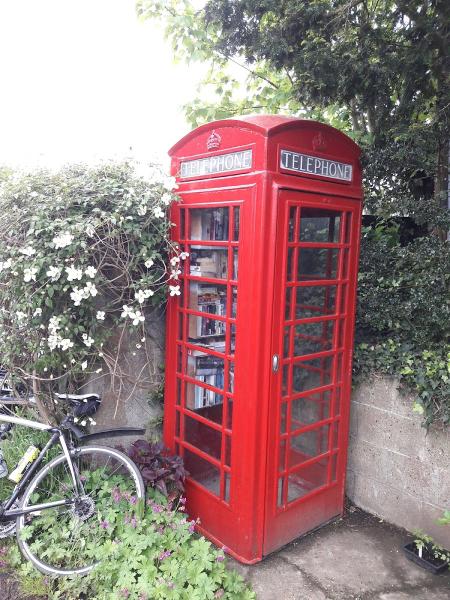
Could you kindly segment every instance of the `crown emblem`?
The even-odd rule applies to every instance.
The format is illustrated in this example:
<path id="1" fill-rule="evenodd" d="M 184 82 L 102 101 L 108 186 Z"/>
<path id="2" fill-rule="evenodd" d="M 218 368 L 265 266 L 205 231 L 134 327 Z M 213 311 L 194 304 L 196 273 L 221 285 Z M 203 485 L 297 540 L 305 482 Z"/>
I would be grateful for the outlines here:
<path id="1" fill-rule="evenodd" d="M 327 146 L 327 143 L 325 138 L 322 133 L 323 132 L 319 132 L 313 139 L 312 142 L 312 146 L 314 150 L 325 150 Z"/>
<path id="2" fill-rule="evenodd" d="M 221 137 L 214 129 L 207 140 L 207 149 L 209 150 L 213 150 L 219 148 L 221 143 Z"/>

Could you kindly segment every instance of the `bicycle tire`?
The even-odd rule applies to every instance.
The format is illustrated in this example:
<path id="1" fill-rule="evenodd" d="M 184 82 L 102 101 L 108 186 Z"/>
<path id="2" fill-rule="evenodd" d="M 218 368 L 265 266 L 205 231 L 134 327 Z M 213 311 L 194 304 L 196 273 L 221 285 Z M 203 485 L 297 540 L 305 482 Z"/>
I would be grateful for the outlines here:
<path id="1" fill-rule="evenodd" d="M 87 522 L 89 527 L 83 529 L 83 525 L 79 525 L 79 532 L 80 540 L 85 539 L 87 535 L 95 536 L 98 529 L 92 519 L 92 515 L 97 514 L 98 522 L 101 514 L 97 513 L 108 498 L 108 494 L 104 494 L 100 501 L 100 491 L 104 491 L 104 486 L 113 484 L 117 480 L 120 488 L 124 476 L 120 473 L 116 476 L 117 468 L 111 476 L 104 466 L 103 473 L 104 477 L 99 479 L 103 487 L 98 489 L 98 498 L 87 500 L 95 491 L 87 495 L 84 501 L 91 507 L 92 502 L 94 506 L 94 512 L 84 520 L 85 515 L 77 515 L 74 508 L 60 507 L 17 517 L 17 539 L 20 550 L 25 558 L 31 562 L 39 571 L 47 575 L 59 576 L 74 575 L 84 575 L 88 573 L 97 565 L 98 561 L 66 567 L 61 564 L 50 564 L 45 558 L 45 553 L 49 552 L 48 542 L 42 549 L 44 556 L 39 557 L 33 546 L 39 547 L 35 539 L 30 540 L 22 533 L 31 522 L 36 530 L 36 523 L 32 521 L 33 517 L 37 519 L 37 528 L 39 529 L 39 519 L 43 513 L 46 521 L 51 521 L 51 512 L 55 516 L 55 521 L 52 531 L 51 543 L 57 548 L 57 542 L 55 538 L 58 532 L 58 527 L 66 527 L 67 531 L 73 530 L 68 543 L 72 540 L 76 524 Z M 85 472 L 80 466 L 82 459 L 91 456 L 96 464 L 101 464 L 98 459 L 108 459 L 107 466 L 111 458 L 118 464 L 120 469 L 126 472 L 133 483 L 133 490 L 122 492 L 129 498 L 135 497 L 136 501 L 145 498 L 145 489 L 142 477 L 135 463 L 123 453 L 115 449 L 101 446 L 86 446 L 76 450 L 76 458 L 72 458 L 85 482 L 92 479 L 91 474 L 97 474 L 98 469 L 94 470 L 87 468 Z M 41 495 L 48 488 L 51 495 L 51 477 L 58 473 L 58 468 L 64 465 L 68 477 L 62 481 L 57 476 L 53 483 L 63 489 L 69 481 L 73 490 L 73 483 L 69 475 L 67 459 L 65 455 L 59 455 L 53 459 L 36 474 L 25 490 L 21 499 L 21 508 L 32 506 L 37 501 L 29 502 L 33 494 L 39 495 L 38 503 L 43 501 Z M 66 529 L 60 533 L 60 538 L 65 539 Z M 109 493 L 110 501 L 114 502 L 113 495 Z M 67 493 L 66 499 L 71 498 L 72 494 Z M 76 559 L 72 557 L 72 564 Z M 46 501 L 51 501 L 50 496 Z"/>

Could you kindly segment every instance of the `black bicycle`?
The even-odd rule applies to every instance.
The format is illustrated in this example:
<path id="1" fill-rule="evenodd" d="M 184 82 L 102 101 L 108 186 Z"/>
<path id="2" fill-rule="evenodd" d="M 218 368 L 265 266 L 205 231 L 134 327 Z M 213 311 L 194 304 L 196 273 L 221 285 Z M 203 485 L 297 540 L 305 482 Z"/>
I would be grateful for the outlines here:
<path id="1" fill-rule="evenodd" d="M 16 533 L 18 544 L 24 556 L 41 572 L 50 575 L 87 574 L 98 562 L 92 549 L 103 534 L 107 515 L 120 498 L 126 498 L 132 506 L 144 500 L 145 494 L 143 479 L 136 465 L 124 454 L 118 450 L 102 446 L 79 446 L 98 439 L 129 435 L 142 435 L 146 430 L 138 428 L 120 428 L 84 434 L 75 423 L 75 418 L 84 418 L 94 413 L 101 399 L 95 394 L 78 395 L 54 394 L 58 399 L 67 401 L 72 412 L 56 427 L 10 414 L 4 408 L 0 414 L 0 440 L 8 435 L 11 428 L 16 425 L 48 432 L 49 439 L 42 449 L 30 450 L 15 475 L 15 479 L 19 478 L 9 498 L 0 505 L 0 538 Z M 44 458 L 59 444 L 63 452 L 45 463 Z M 0 402 L 3 406 L 14 405 L 14 398 L 1 395 Z M 47 542 L 52 539 L 51 549 Z"/>

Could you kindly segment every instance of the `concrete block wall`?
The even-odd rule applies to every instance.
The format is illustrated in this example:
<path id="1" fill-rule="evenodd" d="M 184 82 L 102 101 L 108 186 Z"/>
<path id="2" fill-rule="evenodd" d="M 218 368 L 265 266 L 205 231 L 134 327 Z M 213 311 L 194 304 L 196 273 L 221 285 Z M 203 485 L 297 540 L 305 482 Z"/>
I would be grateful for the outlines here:
<path id="1" fill-rule="evenodd" d="M 377 377 L 358 386 L 352 395 L 350 435 L 347 476 L 347 494 L 353 503 L 387 521 L 410 531 L 420 529 L 434 538 L 439 543 L 450 550 L 450 526 L 436 525 L 436 519 L 442 516 L 444 509 L 450 509 L 450 430 L 431 429 L 427 432 L 421 425 L 421 416 L 412 412 L 413 399 L 397 390 L 398 383 L 394 378 Z"/>

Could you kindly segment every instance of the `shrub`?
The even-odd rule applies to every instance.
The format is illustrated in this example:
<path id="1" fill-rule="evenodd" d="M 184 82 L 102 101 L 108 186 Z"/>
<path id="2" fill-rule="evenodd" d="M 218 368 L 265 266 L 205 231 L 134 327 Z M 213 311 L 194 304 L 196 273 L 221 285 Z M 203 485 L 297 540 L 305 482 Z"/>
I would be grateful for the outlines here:
<path id="1" fill-rule="evenodd" d="M 137 440 L 131 446 L 127 453 L 139 468 L 146 485 L 159 490 L 163 495 L 173 499 L 179 496 L 184 490 L 184 479 L 186 475 L 181 456 L 171 456 L 161 443 L 154 443 L 143 440 Z"/>
<path id="2" fill-rule="evenodd" d="M 139 175 L 132 164 L 104 164 L 94 168 L 82 166 L 69 167 L 56 173 L 45 171 L 9 176 L 0 185 L 0 209 L 2 216 L 0 235 L 0 333 L 2 339 L 2 364 L 8 368 L 16 385 L 18 381 L 44 385 L 59 382 L 72 387 L 89 373 L 110 374 L 113 385 L 118 377 L 117 358 L 125 332 L 130 331 L 144 340 L 145 308 L 163 303 L 169 289 L 171 294 L 179 293 L 177 265 L 180 261 L 177 250 L 169 240 L 170 224 L 166 215 L 167 207 L 174 198 L 170 191 L 174 184 L 154 168 L 147 179 Z M 113 350 L 103 346 L 114 331 L 119 341 Z"/>

